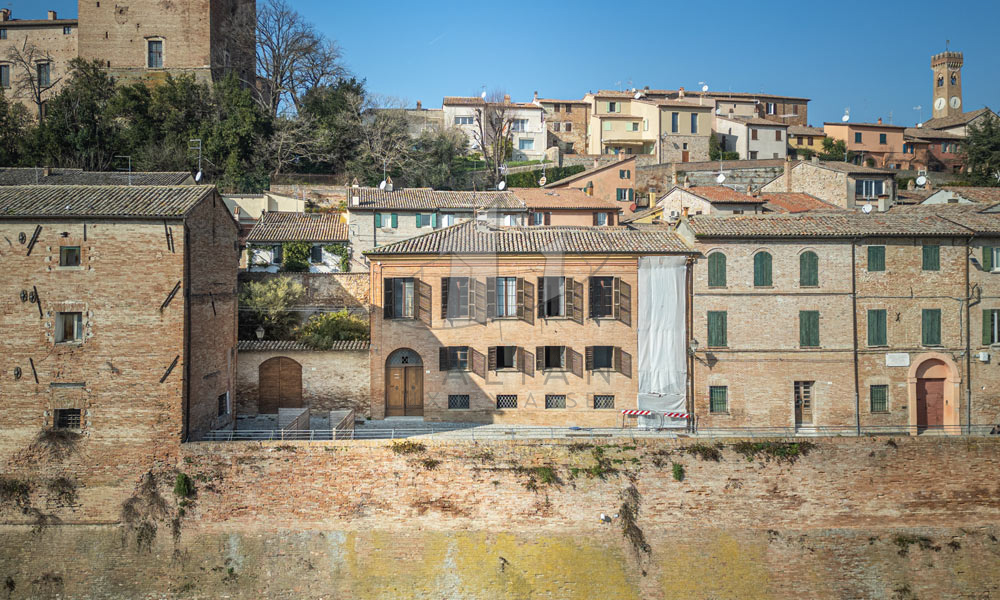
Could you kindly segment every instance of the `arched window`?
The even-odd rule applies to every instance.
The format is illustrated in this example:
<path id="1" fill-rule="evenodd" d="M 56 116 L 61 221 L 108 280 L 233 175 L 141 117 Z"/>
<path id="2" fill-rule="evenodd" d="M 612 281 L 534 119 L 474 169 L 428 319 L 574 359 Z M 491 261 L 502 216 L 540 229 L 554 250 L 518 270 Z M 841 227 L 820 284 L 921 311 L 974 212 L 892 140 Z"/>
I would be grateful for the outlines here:
<path id="1" fill-rule="evenodd" d="M 818 257 L 816 253 L 811 251 L 805 251 L 800 256 L 800 286 L 805 287 L 814 287 L 819 285 L 818 276 Z"/>
<path id="2" fill-rule="evenodd" d="M 944 84 L 944 78 L 943 76 L 939 76 L 937 80 L 937 85 L 938 87 L 942 87 Z"/>
<path id="3" fill-rule="evenodd" d="M 754 287 L 770 287 L 772 284 L 772 257 L 770 253 L 766 252 L 759 252 L 754 257 Z"/>
<path id="4" fill-rule="evenodd" d="M 709 287 L 725 287 L 727 283 L 726 278 L 726 256 L 721 252 L 714 252 L 708 255 L 708 283 Z"/>

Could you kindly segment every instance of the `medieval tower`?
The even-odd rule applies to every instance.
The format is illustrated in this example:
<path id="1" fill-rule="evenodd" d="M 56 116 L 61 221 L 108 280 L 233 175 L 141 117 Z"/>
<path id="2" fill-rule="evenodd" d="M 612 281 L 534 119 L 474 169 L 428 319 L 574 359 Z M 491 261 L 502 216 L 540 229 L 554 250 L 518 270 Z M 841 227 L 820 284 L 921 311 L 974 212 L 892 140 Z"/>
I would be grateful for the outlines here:
<path id="1" fill-rule="evenodd" d="M 931 65 L 933 73 L 933 118 L 947 117 L 962 114 L 962 78 L 961 71 L 963 64 L 963 52 L 946 51 L 932 56 Z"/>

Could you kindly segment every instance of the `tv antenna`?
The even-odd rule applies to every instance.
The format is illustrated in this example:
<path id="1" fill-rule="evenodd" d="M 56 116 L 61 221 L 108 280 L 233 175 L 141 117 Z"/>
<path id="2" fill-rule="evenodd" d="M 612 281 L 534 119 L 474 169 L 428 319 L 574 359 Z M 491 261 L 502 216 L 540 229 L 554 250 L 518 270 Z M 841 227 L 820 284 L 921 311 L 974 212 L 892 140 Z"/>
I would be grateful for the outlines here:
<path id="1" fill-rule="evenodd" d="M 128 185 L 131 186 L 132 184 L 132 173 L 131 160 L 131 156 L 125 155 L 115 155 L 114 158 L 124 158 L 128 160 Z"/>
<path id="2" fill-rule="evenodd" d="M 194 177 L 196 183 L 200 183 L 203 177 L 202 162 L 202 139 L 189 139 L 189 150 L 197 150 L 198 154 L 198 169 Z"/>

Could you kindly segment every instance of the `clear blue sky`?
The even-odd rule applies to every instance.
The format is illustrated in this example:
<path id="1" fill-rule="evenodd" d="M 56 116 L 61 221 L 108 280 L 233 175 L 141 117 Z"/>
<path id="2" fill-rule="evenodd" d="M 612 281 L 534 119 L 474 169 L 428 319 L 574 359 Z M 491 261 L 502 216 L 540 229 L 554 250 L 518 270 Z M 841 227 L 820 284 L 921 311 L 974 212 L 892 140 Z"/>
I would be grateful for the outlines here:
<path id="1" fill-rule="evenodd" d="M 437 108 L 445 95 L 477 95 L 483 87 L 506 90 L 517 100 L 529 100 L 536 89 L 543 97 L 580 98 L 588 91 L 622 86 L 696 89 L 703 80 L 714 90 L 758 91 L 811 98 L 808 118 L 814 125 L 837 120 L 849 105 L 853 121 L 873 121 L 879 117 L 909 126 L 919 119 L 913 106 L 922 105 L 924 120 L 931 116 L 930 56 L 951 40 L 951 48 L 965 52 L 963 79 L 964 108 L 969 111 L 987 105 L 1000 111 L 1000 53 L 997 49 L 999 6 L 997 0 L 811 0 L 767 6 L 746 0 L 600 2 L 596 1 L 496 3 L 487 2 L 373 1 L 289 0 L 298 11 L 342 46 L 349 69 L 367 81 L 370 90 Z M 51 7 L 67 18 L 76 15 L 76 0 L 0 0 L 20 18 L 42 18 Z"/>

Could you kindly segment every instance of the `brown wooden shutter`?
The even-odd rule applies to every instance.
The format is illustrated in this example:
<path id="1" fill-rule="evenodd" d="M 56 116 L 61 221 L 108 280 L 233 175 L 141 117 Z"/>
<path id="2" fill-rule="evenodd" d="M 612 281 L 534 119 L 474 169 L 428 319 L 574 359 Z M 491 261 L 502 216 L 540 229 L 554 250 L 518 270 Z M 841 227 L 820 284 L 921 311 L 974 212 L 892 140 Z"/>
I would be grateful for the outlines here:
<path id="1" fill-rule="evenodd" d="M 486 280 L 486 294 L 487 318 L 492 319 L 496 317 L 496 278 L 492 277 L 488 277 Z"/>
<path id="2" fill-rule="evenodd" d="M 519 280 L 519 285 L 523 290 L 523 317 L 519 309 L 519 316 L 521 320 L 533 325 L 534 323 L 535 311 L 532 304 L 535 297 L 535 291 L 534 284 L 523 278 Z"/>
<path id="3" fill-rule="evenodd" d="M 450 369 L 448 347 L 441 347 L 439 350 L 439 371 L 446 371 Z"/>
<path id="4" fill-rule="evenodd" d="M 536 309 L 538 318 L 541 319 L 545 318 L 544 305 L 545 293 L 544 278 L 539 276 L 538 280 L 538 285 L 537 304 Z"/>
<path id="5" fill-rule="evenodd" d="M 535 359 L 536 370 L 541 371 L 544 369 L 544 346 L 536 346 Z"/>
<path id="6" fill-rule="evenodd" d="M 615 221 L 616 213 L 612 212 L 608 212 L 608 225 L 611 226 L 615 226 Z"/>
<path id="7" fill-rule="evenodd" d="M 475 311 L 473 314 L 474 319 L 479 323 L 484 324 L 487 322 L 486 289 L 486 284 L 480 280 L 476 279 L 470 281 L 470 289 L 474 288 L 475 302 Z"/>
<path id="8" fill-rule="evenodd" d="M 583 378 L 583 371 L 584 365 L 583 356 L 578 352 L 569 347 L 565 348 L 568 366 L 571 372 L 579 377 Z"/>
<path id="9" fill-rule="evenodd" d="M 594 212 L 592 215 L 593 219 L 593 226 L 598 226 L 599 222 L 598 212 Z"/>
<path id="10" fill-rule="evenodd" d="M 594 346 L 587 346 L 585 352 L 585 367 L 587 371 L 594 371 Z"/>
<path id="11" fill-rule="evenodd" d="M 445 319 L 449 317 L 448 308 L 448 295 L 451 277 L 443 277 L 441 280 L 441 318 Z"/>
<path id="12" fill-rule="evenodd" d="M 472 372 L 485 379 L 486 377 L 486 372 L 487 364 L 486 357 L 481 353 L 469 346 L 469 352 Z"/>
<path id="13" fill-rule="evenodd" d="M 589 297 L 588 314 L 591 319 L 595 318 L 595 299 L 597 298 L 597 294 L 595 293 L 596 285 L 596 279 L 593 277 L 588 278 Z"/>
<path id="14" fill-rule="evenodd" d="M 544 225 L 549 226 L 547 225 L 551 225 L 551 212 L 545 212 L 544 215 Z"/>
<path id="15" fill-rule="evenodd" d="M 516 296 L 517 300 L 516 313 L 518 320 L 523 321 L 526 310 L 524 292 L 524 282 L 523 278 L 516 278 Z"/>
<path id="16" fill-rule="evenodd" d="M 568 277 L 563 277 L 563 294 L 564 316 L 572 320 L 575 320 L 574 284 L 573 279 Z"/>
<path id="17" fill-rule="evenodd" d="M 524 348 L 519 347 L 517 351 L 519 359 L 518 365 L 521 372 L 528 376 L 534 376 L 535 370 L 535 356 Z"/>
<path id="18" fill-rule="evenodd" d="M 623 281 L 619 281 L 618 306 L 618 320 L 631 327 L 631 285 Z"/>
<path id="19" fill-rule="evenodd" d="M 497 347 L 492 346 L 488 348 L 488 371 L 497 371 Z"/>
<path id="20" fill-rule="evenodd" d="M 630 354 L 624 351 L 620 347 L 615 347 L 614 352 L 614 366 L 616 371 L 627 377 L 631 378 L 632 366 L 632 358 Z"/>
<path id="21" fill-rule="evenodd" d="M 394 287 L 392 278 L 383 278 L 384 292 L 383 315 L 385 319 L 390 319 L 394 318 L 394 302 L 393 289 Z"/>
<path id="22" fill-rule="evenodd" d="M 418 319 L 422 321 L 428 326 L 432 326 L 432 289 L 430 284 L 418 279 L 414 279 L 414 286 L 417 297 L 417 304 L 416 309 Z"/>
<path id="23" fill-rule="evenodd" d="M 567 279 L 567 293 L 571 291 L 573 308 L 572 320 L 579 324 L 583 324 L 584 318 L 584 294 L 583 283 L 580 281 L 575 281 L 571 279 Z"/>
<path id="24" fill-rule="evenodd" d="M 612 316 L 617 321 L 620 317 L 620 286 L 621 280 L 617 277 L 613 278 L 612 309 Z"/>

